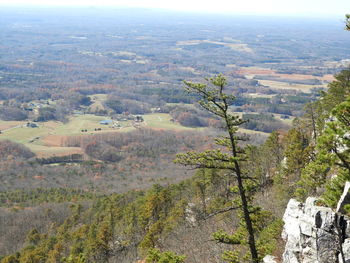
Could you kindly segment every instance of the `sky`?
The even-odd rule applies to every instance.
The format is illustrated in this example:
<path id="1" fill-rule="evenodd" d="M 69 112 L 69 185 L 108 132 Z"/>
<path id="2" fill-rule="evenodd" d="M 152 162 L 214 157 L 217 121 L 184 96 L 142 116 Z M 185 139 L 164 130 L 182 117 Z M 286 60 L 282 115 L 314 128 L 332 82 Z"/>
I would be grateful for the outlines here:
<path id="1" fill-rule="evenodd" d="M 345 13 L 350 13 L 350 0 L 49 0 L 0 0 L 0 5 L 23 5 L 66 6 L 76 6 L 97 7 L 106 6 L 129 7 L 166 9 L 168 10 L 192 12 L 198 12 L 244 14 L 253 14 L 298 15 L 305 15 L 309 16 L 320 15 L 329 15 L 344 16 Z"/>

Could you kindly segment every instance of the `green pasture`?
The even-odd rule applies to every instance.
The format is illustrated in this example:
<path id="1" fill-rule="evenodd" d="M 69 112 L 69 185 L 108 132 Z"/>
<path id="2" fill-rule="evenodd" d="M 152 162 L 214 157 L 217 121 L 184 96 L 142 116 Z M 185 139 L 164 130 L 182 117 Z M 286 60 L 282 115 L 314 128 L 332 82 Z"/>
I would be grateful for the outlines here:
<path id="1" fill-rule="evenodd" d="M 0 129 L 1 131 L 5 130 L 10 129 L 17 126 L 26 124 L 26 122 L 24 121 L 6 121 L 0 120 Z"/>
<path id="2" fill-rule="evenodd" d="M 243 128 L 240 128 L 239 127 L 238 132 L 243 133 L 250 135 L 257 134 L 268 136 L 270 134 L 265 132 L 259 131 L 251 130 Z"/>
<path id="3" fill-rule="evenodd" d="M 113 125 L 103 125 L 98 122 L 111 118 L 104 116 L 98 116 L 90 114 L 86 114 L 82 115 L 77 115 L 70 117 L 69 121 L 66 123 L 52 121 L 40 123 L 42 122 L 37 123 L 38 127 L 36 128 L 24 127 L 25 122 L 19 123 L 11 123 L 1 122 L 0 124 L 11 127 L 7 130 L 4 130 L 2 134 L 0 134 L 0 139 L 7 139 L 18 143 L 22 143 L 40 156 L 51 155 L 58 155 L 66 153 L 78 152 L 82 149 L 73 149 L 73 147 L 56 147 L 44 145 L 43 139 L 48 136 L 51 135 L 74 136 L 79 135 L 97 134 L 105 132 L 127 132 L 136 129 L 133 125 L 132 121 L 122 121 L 116 122 L 122 127 L 113 127 Z M 166 129 L 179 130 L 193 130 L 193 128 L 184 127 L 177 123 L 170 121 L 171 117 L 169 114 L 159 113 L 154 114 L 148 114 L 143 116 L 145 121 L 137 125 L 140 127 L 145 127 Z M 101 128 L 101 131 L 95 131 L 96 128 Z M 87 130 L 87 132 L 82 132 L 82 130 Z"/>
<path id="4" fill-rule="evenodd" d="M 31 128 L 22 126 L 12 128 L 3 132 L 0 136 L 0 139 L 7 139 L 21 143 L 28 143 L 35 138 L 39 137 L 42 138 L 49 135 L 80 135 L 96 133 L 95 128 L 101 128 L 100 132 L 123 131 L 128 131 L 134 129 L 132 125 L 132 121 L 119 121 L 120 128 L 113 128 L 112 124 L 108 125 L 103 125 L 98 122 L 111 118 L 104 116 L 97 116 L 90 114 L 86 114 L 84 115 L 72 116 L 67 123 L 55 122 L 49 122 L 37 123 L 39 127 L 35 128 Z M 148 114 L 143 116 L 145 122 L 140 124 L 141 127 L 159 128 L 166 129 L 188 130 L 193 128 L 184 127 L 177 123 L 170 121 L 171 117 L 169 114 L 161 113 L 154 114 Z M 88 131 L 83 133 L 82 130 L 86 130 Z"/>
<path id="5" fill-rule="evenodd" d="M 49 134 L 51 130 L 47 127 L 41 125 L 37 128 L 21 127 L 14 128 L 7 131 L 5 131 L 1 134 L 0 135 L 0 139 L 6 139 L 14 141 L 18 143 L 24 143 L 22 144 L 28 143 L 32 140 L 36 139 L 34 138 L 45 136 Z"/>
<path id="6" fill-rule="evenodd" d="M 107 98 L 107 94 L 94 94 L 89 96 L 91 100 L 92 104 L 88 107 L 91 111 L 95 111 L 99 109 L 99 110 L 103 110 L 105 109 L 105 105 L 104 107 L 103 103 Z"/>
<path id="7" fill-rule="evenodd" d="M 291 116 L 290 115 L 288 119 L 282 118 L 283 114 L 277 114 L 275 113 L 273 114 L 275 119 L 279 120 L 286 124 L 291 126 L 295 117 Z"/>
<path id="8" fill-rule="evenodd" d="M 100 128 L 103 130 L 113 130 L 115 129 L 109 127 L 112 125 L 101 125 L 99 122 L 106 119 L 110 120 L 110 118 L 103 116 L 98 116 L 90 114 L 86 114 L 84 115 L 79 115 L 71 117 L 67 123 L 62 123 L 57 127 L 54 130 L 52 134 L 63 135 L 73 135 L 82 134 L 81 130 L 85 130 L 85 129 L 89 132 L 94 132 L 95 128 Z"/>
<path id="9" fill-rule="evenodd" d="M 179 124 L 180 123 L 173 122 L 171 121 L 172 117 L 168 114 L 164 113 L 153 113 L 155 114 L 151 114 L 143 115 L 143 117 L 145 122 L 145 126 L 147 127 L 154 128 L 166 129 L 177 130 L 194 130 L 203 129 L 201 128 L 195 128 L 185 127 Z"/>

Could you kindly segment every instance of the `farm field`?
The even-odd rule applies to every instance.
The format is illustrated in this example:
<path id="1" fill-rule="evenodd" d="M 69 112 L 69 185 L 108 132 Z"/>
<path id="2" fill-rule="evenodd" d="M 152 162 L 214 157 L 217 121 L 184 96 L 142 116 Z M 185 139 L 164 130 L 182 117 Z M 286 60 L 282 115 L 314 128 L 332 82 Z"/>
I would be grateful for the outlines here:
<path id="1" fill-rule="evenodd" d="M 259 76 L 271 76 L 283 79 L 294 80 L 298 81 L 299 80 L 305 80 L 316 79 L 321 81 L 330 82 L 334 80 L 334 76 L 331 74 L 326 74 L 322 76 L 317 76 L 305 74 L 288 74 L 278 73 L 274 70 L 268 68 L 254 67 L 241 67 L 240 69 L 235 72 L 235 73 L 246 76 L 248 78 L 252 78 L 254 77 L 259 78 Z"/>
<path id="2" fill-rule="evenodd" d="M 311 93 L 313 88 L 327 88 L 328 83 L 334 80 L 334 76 L 330 74 L 326 74 L 322 76 L 317 76 L 305 74 L 286 74 L 278 73 L 274 70 L 268 68 L 254 67 L 243 67 L 238 70 L 234 72 L 237 74 L 242 75 L 248 79 L 254 79 L 258 80 L 260 84 L 268 87 L 272 89 L 281 90 L 295 90 L 300 92 Z M 310 85 L 312 84 L 305 84 L 299 83 L 305 81 L 313 81 L 312 80 L 319 81 L 323 84 Z M 264 77 L 271 77 L 274 79 L 270 80 L 260 79 Z M 257 93 L 255 97 L 259 96 Z"/>
<path id="3" fill-rule="evenodd" d="M 169 114 L 161 113 L 155 113 L 153 114 L 148 114 L 143 116 L 144 122 L 134 127 L 133 121 L 114 121 L 121 127 L 117 127 L 112 125 L 103 125 L 99 123 L 99 121 L 111 119 L 105 116 L 96 116 L 91 114 L 87 114 L 72 116 L 67 123 L 52 121 L 37 123 L 38 127 L 34 128 L 26 127 L 26 122 L 11 122 L 1 121 L 0 125 L 3 131 L 0 135 L 0 140 L 10 140 L 25 145 L 35 153 L 39 157 L 44 157 L 64 155 L 78 153 L 83 153 L 82 149 L 75 147 L 63 147 L 65 139 L 69 136 L 74 136 L 78 135 L 82 136 L 110 132 L 128 132 L 140 127 L 146 127 L 158 129 L 187 130 L 194 129 L 192 128 L 184 127 L 177 123 L 170 121 L 171 117 Z M 102 129 L 98 131 L 94 129 Z"/>
<path id="4" fill-rule="evenodd" d="M 210 44 L 217 45 L 221 46 L 228 47 L 233 50 L 241 52 L 252 53 L 253 53 L 253 51 L 247 44 L 243 43 L 241 43 L 241 41 L 229 38 L 226 38 L 224 39 L 228 41 L 226 42 L 217 41 L 205 40 L 195 40 L 183 41 L 179 41 L 175 44 L 178 46 L 190 46 L 202 44 Z"/>
<path id="5" fill-rule="evenodd" d="M 0 131 L 4 131 L 10 129 L 11 129 L 20 125 L 23 125 L 27 122 L 21 121 L 4 121 L 0 120 Z"/>
<path id="6" fill-rule="evenodd" d="M 307 93 L 311 93 L 312 89 L 323 87 L 321 88 L 327 88 L 327 84 L 317 85 L 311 85 L 301 84 L 289 83 L 280 81 L 266 80 L 259 80 L 260 84 L 267 86 L 273 89 L 282 90 L 286 90 L 284 89 L 290 90 L 294 90 L 301 91 Z"/>
<path id="7" fill-rule="evenodd" d="M 296 117 L 291 116 L 290 115 L 288 119 L 281 117 L 284 115 L 280 114 L 277 114 L 275 113 L 273 114 L 275 119 L 279 120 L 289 125 L 292 125 L 292 123 L 295 118 Z"/>
<path id="8" fill-rule="evenodd" d="M 199 130 L 204 128 L 195 128 L 185 127 L 175 122 L 172 122 L 171 119 L 172 119 L 170 115 L 165 113 L 158 113 L 156 114 L 148 114 L 143 116 L 143 117 L 145 121 L 145 125 L 146 127 L 155 128 L 165 129 L 180 130 Z"/>
<path id="9" fill-rule="evenodd" d="M 86 132 L 92 135 L 95 131 L 95 129 L 99 128 L 103 129 L 102 130 L 98 132 L 103 132 L 115 130 L 111 125 L 102 125 L 98 122 L 105 120 L 110 120 L 110 118 L 105 116 L 97 116 L 90 114 L 83 114 L 85 115 L 80 115 L 71 117 L 68 123 L 62 124 L 55 128 L 52 134 L 65 135 L 76 135 L 81 134 L 83 129 L 88 131 Z M 123 127 L 127 127 L 131 126 L 131 123 L 127 122 L 123 122 L 122 128 Z"/>
<path id="10" fill-rule="evenodd" d="M 268 98 L 270 99 L 274 97 L 275 96 L 277 95 L 273 94 L 266 94 L 254 93 L 250 93 L 246 95 L 247 97 L 254 98 Z"/>
<path id="11" fill-rule="evenodd" d="M 31 151 L 35 153 L 38 158 L 45 158 L 53 156 L 63 156 L 73 154 L 83 154 L 83 150 L 81 148 L 77 147 L 60 147 L 48 146 L 36 144 L 23 144 L 26 146 L 31 149 Z"/>
<path id="12" fill-rule="evenodd" d="M 89 96 L 91 100 L 92 104 L 89 107 L 89 108 L 91 111 L 104 110 L 105 108 L 105 107 L 102 102 L 107 99 L 107 94 L 94 94 Z"/>
<path id="13" fill-rule="evenodd" d="M 259 131 L 251 130 L 243 128 L 239 128 L 238 131 L 238 132 L 243 133 L 249 135 L 256 134 L 263 135 L 267 137 L 270 134 L 265 132 Z"/>

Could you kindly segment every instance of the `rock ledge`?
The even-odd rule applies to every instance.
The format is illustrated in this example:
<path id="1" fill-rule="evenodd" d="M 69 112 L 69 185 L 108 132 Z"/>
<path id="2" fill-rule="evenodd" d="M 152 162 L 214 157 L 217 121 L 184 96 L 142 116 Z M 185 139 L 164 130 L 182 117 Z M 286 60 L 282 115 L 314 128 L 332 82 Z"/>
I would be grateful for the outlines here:
<path id="1" fill-rule="evenodd" d="M 316 198 L 309 197 L 304 204 L 292 199 L 289 202 L 283 218 L 285 224 L 282 236 L 286 243 L 285 250 L 283 256 L 283 263 L 350 263 L 350 234 L 349 219 L 343 215 L 335 212 L 332 209 L 315 205 Z"/>

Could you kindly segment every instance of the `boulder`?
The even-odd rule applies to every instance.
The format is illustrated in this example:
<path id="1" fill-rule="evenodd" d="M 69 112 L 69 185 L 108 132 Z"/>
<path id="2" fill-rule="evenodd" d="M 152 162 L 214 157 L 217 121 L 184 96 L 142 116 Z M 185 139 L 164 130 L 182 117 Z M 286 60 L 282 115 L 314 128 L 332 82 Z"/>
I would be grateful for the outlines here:
<path id="1" fill-rule="evenodd" d="M 289 202 L 283 218 L 285 224 L 282 236 L 286 243 L 283 259 L 283 263 L 336 263 L 343 262 L 342 257 L 342 250 L 347 263 L 350 258 L 350 239 L 348 239 L 350 231 L 348 218 L 343 215 L 333 212 L 331 208 L 316 206 L 316 198 L 308 198 L 304 204 L 292 199 Z"/>

